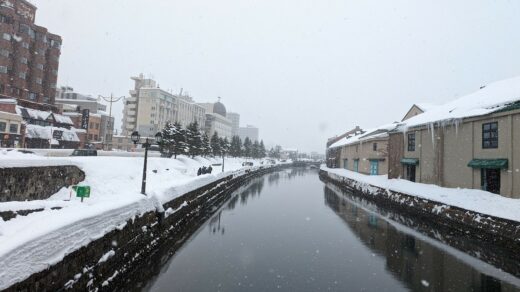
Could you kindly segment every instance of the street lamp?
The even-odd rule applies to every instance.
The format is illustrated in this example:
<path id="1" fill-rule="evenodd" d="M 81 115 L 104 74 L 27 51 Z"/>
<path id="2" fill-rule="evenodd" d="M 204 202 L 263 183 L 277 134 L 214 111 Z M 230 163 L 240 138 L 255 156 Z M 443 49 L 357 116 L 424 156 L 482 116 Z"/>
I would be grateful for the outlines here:
<path id="1" fill-rule="evenodd" d="M 141 190 L 141 194 L 146 195 L 146 183 L 147 161 L 147 156 L 148 150 L 151 145 L 151 140 L 150 142 L 148 137 L 147 137 L 144 143 L 140 144 L 144 147 L 145 151 L 144 160 L 143 173 Z M 131 139 L 136 146 L 139 143 L 140 139 L 140 134 L 136 131 L 134 131 L 131 135 Z M 162 143 L 162 135 L 159 131 L 155 136 L 155 142 L 159 144 Z"/>

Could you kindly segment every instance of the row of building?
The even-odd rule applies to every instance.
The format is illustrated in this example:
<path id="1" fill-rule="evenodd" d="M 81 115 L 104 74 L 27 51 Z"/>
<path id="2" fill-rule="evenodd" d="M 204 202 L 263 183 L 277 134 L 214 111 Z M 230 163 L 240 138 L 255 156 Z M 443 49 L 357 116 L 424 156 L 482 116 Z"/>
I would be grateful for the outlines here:
<path id="1" fill-rule="evenodd" d="M 414 104 L 401 121 L 388 124 L 368 130 L 363 130 L 358 127 L 339 136 L 329 139 L 327 143 L 327 163 L 329 167 L 342 168 L 370 175 L 387 175 L 390 179 L 401 178 L 417 182 L 453 188 L 467 188 L 480 189 L 514 198 L 520 198 L 520 77 L 493 83 L 482 87 L 476 92 L 441 105 Z"/>
<path id="2" fill-rule="evenodd" d="M 108 114 L 106 107 L 98 98 L 76 92 L 70 87 L 57 87 L 58 71 L 62 40 L 60 36 L 48 32 L 46 28 L 35 25 L 36 6 L 25 0 L 0 0 L 0 147 L 55 148 L 86 148 L 131 150 L 135 147 L 129 137 L 133 131 L 137 131 L 144 137 L 153 136 L 162 129 L 167 122 L 178 122 L 184 127 L 196 121 L 209 136 L 216 132 L 221 136 L 229 138 L 237 134 L 243 139 L 258 140 L 258 128 L 252 126 L 240 127 L 240 114 L 227 112 L 225 106 L 219 101 L 215 103 L 196 103 L 189 95 L 181 93 L 175 94 L 161 89 L 154 80 L 140 76 L 132 78 L 135 84 L 128 97 L 124 99 L 123 123 L 121 135 L 114 135 L 114 120 L 110 109 Z"/>
<path id="3" fill-rule="evenodd" d="M 124 105 L 121 135 L 114 136 L 114 149 L 131 151 L 134 146 L 129 137 L 132 132 L 138 131 L 141 136 L 152 137 L 163 128 L 169 122 L 179 123 L 183 128 L 196 121 L 201 128 L 210 138 L 215 132 L 221 137 L 230 139 L 234 136 L 238 136 L 243 140 L 247 137 L 254 141 L 259 141 L 259 129 L 253 126 L 240 127 L 240 114 L 233 112 L 228 112 L 220 99 L 214 103 L 196 103 L 191 96 L 181 91 L 177 94 L 163 89 L 152 79 L 141 74 L 131 78 L 134 82 L 134 88 L 129 92 L 130 96 L 124 99 Z"/>

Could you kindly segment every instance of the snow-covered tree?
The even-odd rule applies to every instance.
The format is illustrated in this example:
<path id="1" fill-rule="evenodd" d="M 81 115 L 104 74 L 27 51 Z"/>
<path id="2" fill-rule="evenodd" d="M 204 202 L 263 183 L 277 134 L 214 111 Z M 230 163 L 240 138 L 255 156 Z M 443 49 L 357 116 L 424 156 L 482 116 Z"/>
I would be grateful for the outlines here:
<path id="1" fill-rule="evenodd" d="M 233 136 L 231 140 L 229 154 L 234 157 L 240 157 L 242 154 L 242 144 L 241 140 L 239 136 Z"/>
<path id="2" fill-rule="evenodd" d="M 182 154 L 186 153 L 187 146 L 186 141 L 186 133 L 185 129 L 183 129 L 181 124 L 177 122 L 173 125 L 174 132 L 173 133 L 173 143 L 174 141 L 173 150 L 173 154 L 175 158 L 179 155 Z"/>
<path id="3" fill-rule="evenodd" d="M 202 140 L 202 136 L 200 132 L 198 124 L 196 120 L 195 122 L 189 124 L 187 128 L 186 129 L 186 139 L 188 151 L 188 154 L 194 157 L 201 154 L 203 150 Z"/>
<path id="4" fill-rule="evenodd" d="M 221 144 L 220 139 L 217 132 L 214 132 L 214 133 L 211 138 L 210 143 L 212 150 L 214 156 L 220 156 L 221 152 Z"/>
<path id="5" fill-rule="evenodd" d="M 252 143 L 248 136 L 244 139 L 243 148 L 243 156 L 248 157 L 252 157 Z"/>
<path id="6" fill-rule="evenodd" d="M 221 154 L 223 156 L 229 153 L 230 148 L 230 144 L 227 138 L 227 137 L 222 138 L 224 139 L 220 138 L 220 142 Z"/>
<path id="7" fill-rule="evenodd" d="M 212 155 L 212 148 L 210 142 L 210 140 L 205 132 L 204 134 L 203 132 L 202 137 L 202 144 L 203 150 L 202 152 L 203 156 L 208 156 Z"/>
<path id="8" fill-rule="evenodd" d="M 259 158 L 265 158 L 266 156 L 266 149 L 263 141 L 262 139 L 260 143 L 259 154 Z"/>

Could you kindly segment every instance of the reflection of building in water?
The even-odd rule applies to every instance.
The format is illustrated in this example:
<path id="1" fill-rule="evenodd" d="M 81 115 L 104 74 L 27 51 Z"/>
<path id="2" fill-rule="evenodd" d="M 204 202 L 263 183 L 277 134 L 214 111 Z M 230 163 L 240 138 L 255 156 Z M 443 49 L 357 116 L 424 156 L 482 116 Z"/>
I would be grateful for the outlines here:
<path id="1" fill-rule="evenodd" d="M 486 275 L 482 274 L 459 260 L 426 242 L 401 232 L 384 220 L 373 214 L 367 212 L 341 197 L 329 188 L 325 186 L 325 203 L 336 212 L 339 217 L 343 219 L 349 228 L 358 236 L 361 241 L 375 253 L 386 258 L 387 269 L 398 279 L 404 283 L 413 291 L 514 291 L 515 288 Z M 427 281 L 428 287 L 424 286 Z"/>

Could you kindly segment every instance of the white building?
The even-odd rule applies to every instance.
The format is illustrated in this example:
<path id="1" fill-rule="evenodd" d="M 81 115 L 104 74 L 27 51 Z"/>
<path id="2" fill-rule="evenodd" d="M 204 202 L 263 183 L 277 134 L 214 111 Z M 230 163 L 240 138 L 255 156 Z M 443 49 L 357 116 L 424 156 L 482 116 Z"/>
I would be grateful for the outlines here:
<path id="1" fill-rule="evenodd" d="M 221 103 L 219 97 L 219 101 L 215 103 L 203 103 L 199 104 L 206 109 L 206 119 L 204 129 L 207 135 L 211 137 L 216 131 L 220 138 L 221 137 L 226 137 L 229 141 L 232 137 L 232 121 L 226 117 L 227 113 L 224 104 Z"/>
<path id="2" fill-rule="evenodd" d="M 175 95 L 158 87 L 155 81 L 151 79 L 144 78 L 143 73 L 139 76 L 130 78 L 135 82 L 134 89 L 130 91 L 130 97 L 126 98 L 124 102 L 122 134 L 128 136 L 134 131 L 138 131 L 141 136 L 153 136 L 164 128 L 167 122 L 178 122 L 184 127 L 196 120 L 200 125 L 205 125 L 205 109 L 193 101 L 191 97 L 180 95 Z"/>
<path id="3" fill-rule="evenodd" d="M 243 142 L 247 136 L 252 142 L 257 141 L 259 141 L 259 130 L 258 128 L 251 125 L 247 125 L 246 127 L 239 127 L 238 130 L 238 135 Z"/>
<path id="4" fill-rule="evenodd" d="M 231 112 L 227 112 L 226 118 L 227 117 L 232 123 L 232 136 L 234 136 L 238 135 L 239 124 L 240 120 L 240 115 L 237 113 Z"/>

